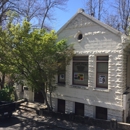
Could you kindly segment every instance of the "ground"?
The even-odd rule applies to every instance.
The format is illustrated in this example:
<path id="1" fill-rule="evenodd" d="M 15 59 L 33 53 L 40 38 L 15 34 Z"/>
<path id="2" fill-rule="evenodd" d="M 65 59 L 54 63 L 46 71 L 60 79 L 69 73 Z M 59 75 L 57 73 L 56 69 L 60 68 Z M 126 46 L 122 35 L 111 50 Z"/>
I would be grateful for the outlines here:
<path id="1" fill-rule="evenodd" d="M 106 129 L 102 129 L 98 127 L 85 125 L 86 124 L 79 124 L 72 122 L 67 121 L 65 120 L 61 120 L 57 118 L 53 117 L 38 116 L 36 113 L 32 112 L 23 112 L 15 111 L 17 112 L 13 113 L 13 117 L 9 120 L 5 119 L 6 120 L 1 120 L 0 118 L 0 130 L 17 130 L 15 129 L 20 130 L 104 130 Z"/>

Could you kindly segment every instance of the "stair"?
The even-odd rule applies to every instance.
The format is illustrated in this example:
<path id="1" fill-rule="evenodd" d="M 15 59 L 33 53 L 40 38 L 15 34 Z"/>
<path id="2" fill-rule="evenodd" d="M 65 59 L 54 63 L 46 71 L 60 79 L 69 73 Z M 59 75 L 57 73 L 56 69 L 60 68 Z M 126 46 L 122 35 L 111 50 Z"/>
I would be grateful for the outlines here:
<path id="1" fill-rule="evenodd" d="M 20 112 L 27 112 L 32 113 L 39 114 L 39 110 L 42 108 L 46 108 L 47 106 L 41 103 L 33 102 L 23 102 L 25 103 L 21 103 L 18 109 Z"/>

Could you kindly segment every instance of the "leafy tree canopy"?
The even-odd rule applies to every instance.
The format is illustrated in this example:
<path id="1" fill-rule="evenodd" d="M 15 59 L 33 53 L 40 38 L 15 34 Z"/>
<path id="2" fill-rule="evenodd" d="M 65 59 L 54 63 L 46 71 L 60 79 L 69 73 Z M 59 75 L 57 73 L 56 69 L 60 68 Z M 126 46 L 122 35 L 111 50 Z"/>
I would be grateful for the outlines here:
<path id="1" fill-rule="evenodd" d="M 18 25 L 9 24 L 6 31 L 1 30 L 1 34 L 3 33 L 4 35 L 0 35 L 1 42 L 5 43 L 6 44 L 1 44 L 2 46 L 0 47 L 6 46 L 3 51 L 8 53 L 9 55 L 8 60 L 6 61 L 9 61 L 3 65 L 8 65 L 14 70 L 10 72 L 14 74 L 15 74 L 19 80 L 23 80 L 30 84 L 31 88 L 36 91 L 41 91 L 48 106 L 49 107 L 50 107 L 47 101 L 47 89 L 50 92 L 55 89 L 51 89 L 56 85 L 53 85 L 54 77 L 58 73 L 60 69 L 65 68 L 65 67 L 70 61 L 73 55 L 73 46 L 67 45 L 67 44 L 66 40 L 62 40 L 58 41 L 58 38 L 55 32 L 56 31 L 47 32 L 43 29 L 32 29 L 30 23 L 26 21 L 24 21 L 22 25 L 18 24 Z"/>

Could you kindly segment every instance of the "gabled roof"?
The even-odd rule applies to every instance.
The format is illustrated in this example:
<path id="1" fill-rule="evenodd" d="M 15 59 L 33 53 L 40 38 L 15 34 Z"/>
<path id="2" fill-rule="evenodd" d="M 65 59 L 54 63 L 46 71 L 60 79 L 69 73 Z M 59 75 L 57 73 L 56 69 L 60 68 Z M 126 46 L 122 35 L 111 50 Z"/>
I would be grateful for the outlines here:
<path id="1" fill-rule="evenodd" d="M 67 27 L 70 22 L 75 18 L 77 18 L 75 17 L 79 14 L 85 15 L 84 16 L 98 25 L 99 25 L 105 28 L 111 32 L 117 35 L 120 35 L 121 37 L 122 33 L 121 32 L 106 24 L 96 19 L 92 16 L 89 15 L 85 13 L 83 9 L 79 9 L 77 13 L 64 25 L 57 31 L 57 35 L 58 34 Z"/>

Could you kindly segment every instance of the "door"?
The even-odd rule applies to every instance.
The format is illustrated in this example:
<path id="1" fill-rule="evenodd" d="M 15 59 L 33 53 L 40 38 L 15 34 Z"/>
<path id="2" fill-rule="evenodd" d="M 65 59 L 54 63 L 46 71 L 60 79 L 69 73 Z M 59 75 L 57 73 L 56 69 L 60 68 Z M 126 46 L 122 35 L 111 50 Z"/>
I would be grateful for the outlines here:
<path id="1" fill-rule="evenodd" d="M 44 99 L 42 93 L 40 92 L 35 92 L 34 96 L 34 100 L 35 102 L 44 103 Z"/>

